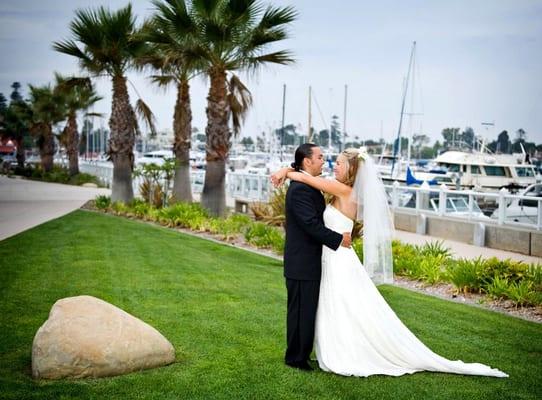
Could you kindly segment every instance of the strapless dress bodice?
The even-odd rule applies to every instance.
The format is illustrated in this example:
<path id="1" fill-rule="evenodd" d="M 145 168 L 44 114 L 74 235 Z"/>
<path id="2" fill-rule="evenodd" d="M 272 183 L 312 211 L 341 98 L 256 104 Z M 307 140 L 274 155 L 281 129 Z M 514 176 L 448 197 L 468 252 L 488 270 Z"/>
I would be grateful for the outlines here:
<path id="1" fill-rule="evenodd" d="M 327 205 L 323 215 L 325 226 L 330 229 L 338 233 L 351 232 L 353 227 L 353 221 L 345 215 L 332 205 Z"/>

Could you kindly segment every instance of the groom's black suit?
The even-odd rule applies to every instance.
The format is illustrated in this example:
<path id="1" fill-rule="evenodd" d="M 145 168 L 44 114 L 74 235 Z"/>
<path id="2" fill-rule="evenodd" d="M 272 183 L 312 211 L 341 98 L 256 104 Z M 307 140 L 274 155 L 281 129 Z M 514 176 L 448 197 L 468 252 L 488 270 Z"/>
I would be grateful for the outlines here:
<path id="1" fill-rule="evenodd" d="M 322 244 L 334 250 L 340 246 L 342 239 L 342 235 L 324 227 L 323 214 L 325 207 L 324 198 L 320 191 L 300 182 L 292 181 L 286 195 L 286 239 L 284 255 L 284 274 L 286 281 L 288 299 L 287 322 L 287 348 L 285 358 L 286 363 L 291 364 L 306 362 L 309 358 L 313 346 L 315 322 L 321 275 Z"/>

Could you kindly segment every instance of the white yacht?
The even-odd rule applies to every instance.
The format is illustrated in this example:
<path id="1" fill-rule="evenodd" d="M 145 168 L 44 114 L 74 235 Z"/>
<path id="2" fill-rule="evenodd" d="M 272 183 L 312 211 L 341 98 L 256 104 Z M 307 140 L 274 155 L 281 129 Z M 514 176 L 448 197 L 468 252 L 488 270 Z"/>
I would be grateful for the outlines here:
<path id="1" fill-rule="evenodd" d="M 536 171 L 534 166 L 530 164 L 524 163 L 524 156 L 521 154 L 504 154 L 472 153 L 457 151 L 447 151 L 438 156 L 434 161 L 437 166 L 446 169 L 446 176 L 453 181 L 459 179 L 460 186 L 466 188 L 479 188 L 493 190 L 497 190 L 504 187 L 512 189 L 524 188 L 532 184 L 536 183 Z"/>

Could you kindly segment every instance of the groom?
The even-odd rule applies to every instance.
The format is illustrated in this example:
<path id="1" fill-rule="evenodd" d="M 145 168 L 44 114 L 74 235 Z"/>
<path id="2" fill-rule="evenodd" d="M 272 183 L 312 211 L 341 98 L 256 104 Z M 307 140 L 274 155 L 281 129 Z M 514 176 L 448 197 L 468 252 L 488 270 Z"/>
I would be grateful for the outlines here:
<path id="1" fill-rule="evenodd" d="M 336 251 L 339 246 L 350 247 L 351 243 L 350 233 L 339 234 L 329 229 L 324 226 L 323 215 L 325 204 L 324 197 L 320 191 L 300 182 L 291 181 L 286 196 L 286 239 L 284 255 L 284 275 L 286 279 L 287 293 L 287 348 L 285 356 L 285 363 L 289 366 L 303 370 L 313 370 L 308 362 L 313 346 L 321 273 L 322 244 Z M 295 161 L 292 165 L 297 171 L 315 176 L 320 176 L 325 161 L 321 149 L 313 144 L 306 143 L 298 147 L 295 154 Z"/>

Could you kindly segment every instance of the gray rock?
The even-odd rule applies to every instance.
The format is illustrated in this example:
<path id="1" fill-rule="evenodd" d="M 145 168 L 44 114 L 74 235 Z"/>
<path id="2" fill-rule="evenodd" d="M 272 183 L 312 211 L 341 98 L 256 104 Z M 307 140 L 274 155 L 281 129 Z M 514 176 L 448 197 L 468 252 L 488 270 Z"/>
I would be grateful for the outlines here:
<path id="1" fill-rule="evenodd" d="M 78 296 L 58 300 L 51 309 L 48 320 L 38 330 L 33 341 L 32 354 L 32 373 L 34 378 L 58 379 L 68 377 L 75 378 L 113 376 L 174 363 L 175 352 L 171 343 L 154 328 L 122 310 L 100 299 L 90 296 Z"/>

